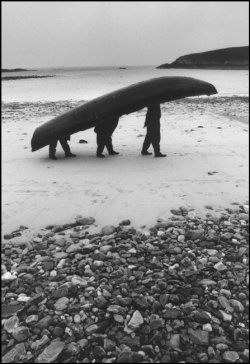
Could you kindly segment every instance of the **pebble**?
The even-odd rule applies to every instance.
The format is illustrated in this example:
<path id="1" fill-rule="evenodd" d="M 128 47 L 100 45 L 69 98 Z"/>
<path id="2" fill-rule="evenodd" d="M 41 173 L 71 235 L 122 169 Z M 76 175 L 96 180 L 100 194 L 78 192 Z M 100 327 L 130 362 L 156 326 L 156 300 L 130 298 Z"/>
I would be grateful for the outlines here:
<path id="1" fill-rule="evenodd" d="M 243 304 L 239 301 L 235 299 L 230 299 L 230 303 L 232 307 L 233 307 L 236 312 L 240 312 L 240 313 L 244 312 L 244 308 Z"/>
<path id="2" fill-rule="evenodd" d="M 234 363 L 239 360 L 239 356 L 237 352 L 233 351 L 225 351 L 222 356 L 226 363 Z"/>
<path id="3" fill-rule="evenodd" d="M 24 326 L 20 326 L 16 328 L 12 331 L 12 334 L 16 341 L 21 342 L 26 341 L 30 335 L 30 332 L 28 328 Z"/>
<path id="4" fill-rule="evenodd" d="M 191 328 L 188 329 L 188 334 L 191 341 L 196 344 L 201 345 L 209 345 L 209 333 L 206 331 L 201 330 L 199 329 L 195 330 Z"/>
<path id="5" fill-rule="evenodd" d="M 105 235 L 110 235 L 114 233 L 116 229 L 114 226 L 110 225 L 107 225 L 103 227 L 101 231 L 102 234 Z"/>
<path id="6" fill-rule="evenodd" d="M 219 262 L 215 264 L 214 267 L 216 270 L 221 272 L 222 271 L 228 270 L 227 269 L 227 267 L 221 262 Z"/>
<path id="7" fill-rule="evenodd" d="M 131 319 L 128 324 L 128 326 L 129 328 L 134 330 L 138 328 L 139 326 L 143 324 L 144 320 L 141 314 L 137 309 L 133 314 Z"/>
<path id="8" fill-rule="evenodd" d="M 20 344 L 15 345 L 11 350 L 4 355 L 2 357 L 2 363 L 15 363 L 19 362 L 22 356 L 26 354 L 26 349 L 24 343 L 20 343 Z"/>
<path id="9" fill-rule="evenodd" d="M 202 326 L 202 330 L 205 331 L 212 332 L 213 330 L 213 329 L 210 323 L 206 323 L 208 324 L 203 324 Z"/>
<path id="10" fill-rule="evenodd" d="M 62 311 L 66 309 L 67 309 L 69 301 L 69 298 L 65 297 L 62 297 L 58 299 L 54 304 L 55 309 L 58 311 Z"/>
<path id="11" fill-rule="evenodd" d="M 18 327 L 19 323 L 19 318 L 17 316 L 14 316 L 10 317 L 11 318 L 5 320 L 4 324 L 4 328 L 8 333 L 12 333 L 14 330 L 15 329 Z"/>
<path id="12" fill-rule="evenodd" d="M 232 315 L 225 312 L 226 311 L 220 310 L 219 311 L 222 315 L 222 317 L 223 321 L 230 322 L 232 321 Z"/>
<path id="13" fill-rule="evenodd" d="M 44 349 L 40 355 L 36 358 L 35 363 L 51 363 L 55 362 L 59 355 L 61 353 L 65 346 L 65 344 L 64 342 L 56 341 L 54 342 L 52 342 L 49 346 Z"/>
<path id="14" fill-rule="evenodd" d="M 27 325 L 28 324 L 31 324 L 37 322 L 39 318 L 38 315 L 31 315 L 27 317 L 25 321 Z"/>

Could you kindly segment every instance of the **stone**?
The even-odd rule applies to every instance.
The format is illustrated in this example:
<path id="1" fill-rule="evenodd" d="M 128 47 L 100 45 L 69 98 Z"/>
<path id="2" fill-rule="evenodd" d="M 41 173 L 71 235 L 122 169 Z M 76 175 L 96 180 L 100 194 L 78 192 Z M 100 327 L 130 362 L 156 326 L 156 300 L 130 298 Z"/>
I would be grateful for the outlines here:
<path id="1" fill-rule="evenodd" d="M 208 286 L 217 285 L 217 284 L 214 280 L 208 279 L 202 279 L 199 283 L 201 284 L 199 285 Z"/>
<path id="2" fill-rule="evenodd" d="M 123 351 L 125 352 L 120 353 L 117 359 L 117 363 L 134 363 L 133 359 L 132 352 L 128 351 Z"/>
<path id="3" fill-rule="evenodd" d="M 79 314 L 75 314 L 74 317 L 74 322 L 76 323 L 80 323 L 81 321 L 81 316 Z"/>
<path id="4" fill-rule="evenodd" d="M 149 304 L 145 297 L 139 297 L 135 299 L 136 306 L 140 306 L 138 307 L 144 309 L 149 307 Z"/>
<path id="5" fill-rule="evenodd" d="M 52 271 L 54 268 L 54 261 L 50 260 L 51 261 L 47 261 L 43 263 L 43 269 L 46 271 Z"/>
<path id="6" fill-rule="evenodd" d="M 107 225 L 103 227 L 101 231 L 102 234 L 105 235 L 110 235 L 114 233 L 116 229 L 114 226 L 110 225 Z"/>
<path id="7" fill-rule="evenodd" d="M 38 322 L 35 326 L 37 328 L 42 329 L 40 330 L 46 329 L 48 328 L 52 321 L 52 316 L 48 315 L 44 317 L 40 320 Z"/>
<path id="8" fill-rule="evenodd" d="M 110 305 L 109 307 L 108 305 L 107 311 L 114 314 L 124 313 L 125 312 L 124 308 L 118 305 Z"/>
<path id="9" fill-rule="evenodd" d="M 222 356 L 224 361 L 227 363 L 235 363 L 238 359 L 239 361 L 239 356 L 237 352 L 233 351 L 225 351 Z"/>
<path id="10" fill-rule="evenodd" d="M 88 346 L 88 340 L 84 338 L 82 339 L 80 339 L 77 343 L 79 346 L 81 350 L 82 350 Z"/>
<path id="11" fill-rule="evenodd" d="M 99 248 L 100 252 L 104 253 L 105 254 L 111 250 L 112 248 L 112 246 L 110 245 L 104 245 Z"/>
<path id="12" fill-rule="evenodd" d="M 64 297 L 66 297 L 68 294 L 68 287 L 64 286 L 62 287 L 61 287 L 57 289 L 52 292 L 52 298 L 54 299 L 58 299 Z"/>
<path id="13" fill-rule="evenodd" d="M 79 354 L 81 349 L 80 348 L 79 344 L 75 342 L 72 342 L 66 345 L 65 346 L 63 350 L 63 355 L 70 356 L 75 356 Z"/>
<path id="14" fill-rule="evenodd" d="M 113 316 L 115 321 L 119 323 L 123 323 L 124 321 L 124 320 L 123 316 L 122 316 L 118 314 L 114 314 L 114 316 Z"/>
<path id="15" fill-rule="evenodd" d="M 225 352 L 224 351 L 228 350 L 228 345 L 227 344 L 219 343 L 217 345 L 216 343 L 216 348 L 217 350 L 221 351 Z"/>
<path id="16" fill-rule="evenodd" d="M 11 333 L 18 327 L 19 323 L 19 318 L 15 315 L 11 317 L 10 318 L 5 320 L 4 325 L 4 329 L 9 333 Z"/>
<path id="17" fill-rule="evenodd" d="M 131 319 L 128 324 L 128 326 L 129 328 L 134 330 L 138 328 L 139 326 L 143 324 L 144 320 L 141 314 L 137 309 L 133 314 Z"/>
<path id="18" fill-rule="evenodd" d="M 27 327 L 23 326 L 18 326 L 20 327 L 15 328 L 12 333 L 13 337 L 19 342 L 22 342 L 27 340 L 30 335 L 29 329 Z"/>
<path id="19" fill-rule="evenodd" d="M 43 335 L 43 337 L 41 339 L 36 341 L 31 344 L 31 349 L 35 350 L 35 351 L 39 350 L 44 346 L 50 341 L 49 337 L 47 335 Z"/>
<path id="20" fill-rule="evenodd" d="M 213 329 L 210 323 L 205 323 L 207 324 L 203 324 L 202 329 L 203 331 L 212 332 L 213 330 Z"/>
<path id="21" fill-rule="evenodd" d="M 88 326 L 85 330 L 88 336 L 89 335 L 94 333 L 98 330 L 98 326 L 95 324 L 91 324 L 93 325 Z"/>
<path id="22" fill-rule="evenodd" d="M 209 323 L 211 321 L 211 317 L 207 312 L 203 311 L 195 311 L 192 313 L 192 317 L 193 316 L 195 321 L 202 324 Z"/>
<path id="23" fill-rule="evenodd" d="M 26 349 L 24 343 L 20 343 L 20 344 L 15 345 L 12 349 L 3 356 L 2 357 L 2 363 L 16 363 L 20 361 L 21 357 L 22 356 L 26 354 Z"/>
<path id="24" fill-rule="evenodd" d="M 53 331 L 53 336 L 56 337 L 62 337 L 64 335 L 65 331 L 65 330 L 64 328 L 60 326 L 56 326 Z"/>
<path id="25" fill-rule="evenodd" d="M 222 308 L 226 309 L 226 310 L 230 308 L 231 307 L 229 302 L 227 298 L 224 296 L 219 296 L 217 299 Z"/>
<path id="26" fill-rule="evenodd" d="M 76 275 L 72 277 L 71 281 L 73 285 L 78 285 L 82 287 L 86 287 L 88 284 L 88 282 L 83 278 L 79 276 L 76 276 Z"/>
<path id="27" fill-rule="evenodd" d="M 32 324 L 38 321 L 39 318 L 38 315 L 31 315 L 27 317 L 25 321 L 27 325 L 28 324 Z"/>
<path id="28" fill-rule="evenodd" d="M 94 347 L 93 351 L 93 355 L 96 357 L 100 358 L 106 356 L 106 352 L 105 351 L 101 346 L 98 345 Z"/>
<path id="29" fill-rule="evenodd" d="M 151 329 L 153 330 L 157 330 L 163 327 L 164 323 L 165 322 L 161 319 L 155 319 L 151 320 L 149 324 Z"/>
<path id="30" fill-rule="evenodd" d="M 65 346 L 65 343 L 63 342 L 57 341 L 53 341 L 49 346 L 45 348 L 41 354 L 36 358 L 35 363 L 51 363 L 55 362 L 59 355 L 61 353 Z"/>
<path id="31" fill-rule="evenodd" d="M 227 267 L 221 262 L 219 262 L 215 264 L 214 267 L 217 271 L 223 271 L 227 270 Z"/>
<path id="32" fill-rule="evenodd" d="M 223 321 L 230 322 L 232 321 L 232 315 L 225 312 L 226 311 L 220 310 L 219 311 L 222 315 L 222 317 Z"/>
<path id="33" fill-rule="evenodd" d="M 82 225 L 90 225 L 94 224 L 95 220 L 93 217 L 81 218 L 83 217 L 77 217 L 76 220 L 77 224 Z"/>
<path id="34" fill-rule="evenodd" d="M 10 272 L 8 272 L 4 273 L 1 277 L 1 280 L 4 281 L 10 281 L 18 278 Z"/>
<path id="35" fill-rule="evenodd" d="M 196 344 L 201 345 L 209 345 L 209 333 L 206 331 L 201 330 L 199 329 L 195 330 L 191 328 L 188 328 L 188 335 L 191 341 Z"/>
<path id="36" fill-rule="evenodd" d="M 66 253 L 70 254 L 71 253 L 76 253 L 81 251 L 82 249 L 82 244 L 80 243 L 76 244 L 72 244 L 66 249 Z"/>
<path id="37" fill-rule="evenodd" d="M 57 311 L 61 311 L 65 310 L 68 306 L 69 300 L 70 299 L 66 297 L 62 297 L 60 298 L 55 302 L 54 306 Z"/>
<path id="38" fill-rule="evenodd" d="M 168 319 L 176 319 L 183 316 L 182 312 L 178 309 L 172 308 L 166 308 L 163 312 L 162 314 L 163 318 Z"/>
<path id="39" fill-rule="evenodd" d="M 123 220 L 118 224 L 121 226 L 127 226 L 131 224 L 131 221 L 128 219 L 124 220 Z"/>
<path id="40" fill-rule="evenodd" d="M 62 259 L 67 257 L 69 255 L 65 252 L 58 252 L 54 254 L 55 259 Z"/>
<path id="41" fill-rule="evenodd" d="M 170 338 L 170 340 L 168 344 L 172 349 L 175 349 L 180 347 L 180 334 L 172 334 Z"/>
<path id="42" fill-rule="evenodd" d="M 104 348 L 106 352 L 113 351 L 114 351 L 116 347 L 116 343 L 114 341 L 107 338 L 104 338 Z"/>
<path id="43" fill-rule="evenodd" d="M 244 312 L 244 307 L 241 302 L 235 299 L 230 299 L 230 303 L 232 307 L 233 307 L 235 311 L 240 313 Z"/>

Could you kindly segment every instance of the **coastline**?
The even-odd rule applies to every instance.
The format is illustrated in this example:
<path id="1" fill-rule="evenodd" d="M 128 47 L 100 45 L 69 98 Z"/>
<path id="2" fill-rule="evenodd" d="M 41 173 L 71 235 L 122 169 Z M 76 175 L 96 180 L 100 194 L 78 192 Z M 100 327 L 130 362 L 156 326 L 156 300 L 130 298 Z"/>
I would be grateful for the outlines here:
<path id="1" fill-rule="evenodd" d="M 12 76 L 6 77 L 8 76 L 1 77 L 2 82 L 3 81 L 18 80 L 31 79 L 29 78 L 36 79 L 42 78 L 57 77 L 54 75 L 46 75 L 40 76 L 34 75 L 32 76 Z"/>

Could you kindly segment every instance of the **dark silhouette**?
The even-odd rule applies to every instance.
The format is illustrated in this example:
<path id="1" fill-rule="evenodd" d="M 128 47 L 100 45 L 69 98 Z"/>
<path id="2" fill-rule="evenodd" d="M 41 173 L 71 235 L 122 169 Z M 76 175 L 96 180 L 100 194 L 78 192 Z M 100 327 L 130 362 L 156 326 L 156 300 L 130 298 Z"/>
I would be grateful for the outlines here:
<path id="1" fill-rule="evenodd" d="M 112 135 L 118 124 L 119 118 L 120 117 L 112 117 L 114 118 L 110 118 L 108 122 L 102 123 L 97 125 L 94 130 L 96 132 L 97 136 L 97 157 L 103 158 L 106 157 L 102 154 L 105 147 L 105 145 L 109 153 L 109 155 L 116 155 L 120 154 L 118 152 L 114 151 L 112 143 Z"/>
<path id="2" fill-rule="evenodd" d="M 49 158 L 55 160 L 57 160 L 57 157 L 55 156 L 56 152 L 56 148 L 58 140 L 59 140 L 60 143 L 65 153 L 65 157 L 76 157 L 76 155 L 71 153 L 71 151 L 67 141 L 70 140 L 70 135 L 68 135 L 57 140 L 57 139 L 52 142 L 49 146 Z"/>
<path id="3" fill-rule="evenodd" d="M 148 149 L 152 143 L 152 145 L 154 149 L 155 157 L 166 157 L 166 155 L 161 153 L 160 150 L 160 141 L 161 137 L 160 130 L 160 124 L 161 112 L 160 105 L 156 103 L 148 106 L 148 110 L 146 116 L 144 127 L 147 127 L 147 132 L 143 145 L 141 153 L 143 155 L 149 155 L 153 154 L 148 152 Z"/>

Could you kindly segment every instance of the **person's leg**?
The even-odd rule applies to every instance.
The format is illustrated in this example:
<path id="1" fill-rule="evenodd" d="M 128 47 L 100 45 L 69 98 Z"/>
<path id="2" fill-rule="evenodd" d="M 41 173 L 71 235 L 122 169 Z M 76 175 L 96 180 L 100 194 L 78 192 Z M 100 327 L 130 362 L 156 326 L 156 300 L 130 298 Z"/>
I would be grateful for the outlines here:
<path id="1" fill-rule="evenodd" d="M 105 141 L 103 137 L 104 136 L 97 133 L 97 157 L 103 158 L 106 157 L 102 154 L 105 146 Z"/>
<path id="2" fill-rule="evenodd" d="M 62 147 L 65 153 L 65 157 L 75 157 L 76 155 L 71 153 L 71 151 L 69 145 L 67 141 L 67 138 L 62 138 L 59 140 Z"/>
<path id="3" fill-rule="evenodd" d="M 56 153 L 57 140 L 53 141 L 51 144 L 50 142 L 49 149 L 49 158 L 55 160 L 57 159 L 55 155 Z"/>
<path id="4" fill-rule="evenodd" d="M 149 131 L 147 129 L 147 135 L 146 133 L 145 139 L 143 143 L 141 154 L 144 155 L 150 155 L 153 153 L 148 152 L 148 148 L 150 147 L 151 143 L 151 136 Z"/>
<path id="5" fill-rule="evenodd" d="M 108 135 L 106 138 L 106 146 L 109 153 L 109 155 L 118 155 L 119 153 L 113 150 L 112 140 L 112 136 Z"/>
<path id="6" fill-rule="evenodd" d="M 162 154 L 160 151 L 160 138 L 161 140 L 160 130 L 155 130 L 153 136 L 152 144 L 154 149 L 155 157 L 166 157 L 166 154 Z"/>

